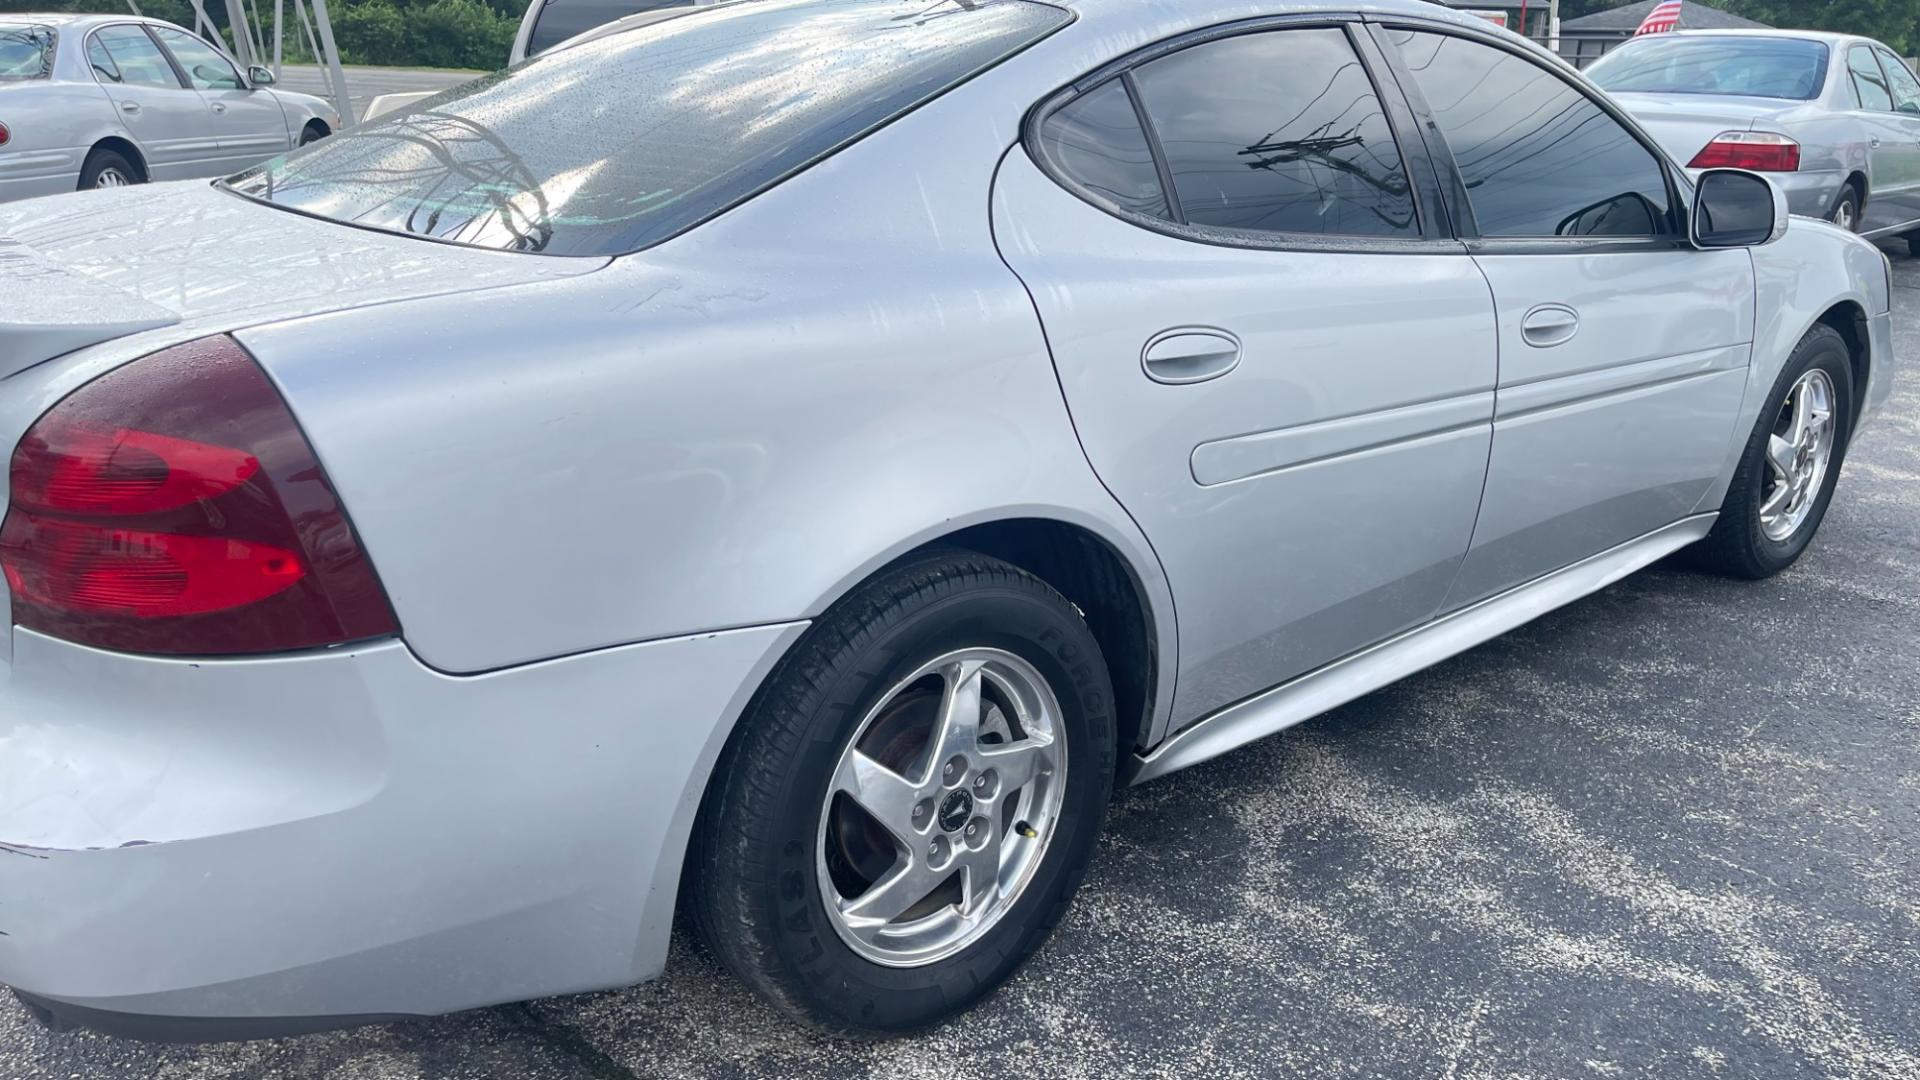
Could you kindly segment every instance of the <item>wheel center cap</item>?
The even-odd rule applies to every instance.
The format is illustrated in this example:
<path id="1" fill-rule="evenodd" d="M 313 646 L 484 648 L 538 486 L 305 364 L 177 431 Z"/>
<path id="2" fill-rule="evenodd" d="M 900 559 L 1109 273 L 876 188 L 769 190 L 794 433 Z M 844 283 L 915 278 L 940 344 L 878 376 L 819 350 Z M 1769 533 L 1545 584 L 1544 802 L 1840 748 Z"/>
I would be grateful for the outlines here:
<path id="1" fill-rule="evenodd" d="M 964 790 L 957 790 L 948 795 L 941 803 L 937 818 L 938 823 L 943 830 L 949 832 L 958 831 L 971 819 L 974 807 L 974 801 L 970 793 Z"/>

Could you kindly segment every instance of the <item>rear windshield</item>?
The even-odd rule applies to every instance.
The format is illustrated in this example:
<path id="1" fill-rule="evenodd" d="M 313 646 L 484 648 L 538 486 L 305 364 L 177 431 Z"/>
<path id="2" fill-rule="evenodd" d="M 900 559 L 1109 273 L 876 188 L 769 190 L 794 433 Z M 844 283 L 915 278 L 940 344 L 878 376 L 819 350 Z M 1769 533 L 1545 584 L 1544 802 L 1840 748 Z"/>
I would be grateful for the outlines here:
<path id="1" fill-rule="evenodd" d="M 537 4 L 538 10 L 527 44 L 526 55 L 530 57 L 539 54 L 572 37 L 627 16 L 669 8 L 691 6 L 694 0 L 546 0 Z"/>
<path id="2" fill-rule="evenodd" d="M 43 78 L 49 75 L 52 67 L 55 33 L 50 27 L 34 24 L 0 23 L 0 80 L 17 80 Z"/>
<path id="3" fill-rule="evenodd" d="M 414 109 L 346 131 L 230 179 L 230 189 L 258 200 L 338 221 L 488 248 L 562 255 L 601 256 L 636 251 L 693 226 L 861 136 L 1067 23 L 1063 9 L 1023 0 L 741 0 L 589 40 L 428 99 Z"/>
<path id="4" fill-rule="evenodd" d="M 1829 53 L 1824 43 L 1802 39 L 1686 36 L 1643 38 L 1612 51 L 1586 70 L 1587 77 L 1610 92 L 1644 92 L 1748 96 L 1803 100 L 1815 97 L 1824 85 Z"/>

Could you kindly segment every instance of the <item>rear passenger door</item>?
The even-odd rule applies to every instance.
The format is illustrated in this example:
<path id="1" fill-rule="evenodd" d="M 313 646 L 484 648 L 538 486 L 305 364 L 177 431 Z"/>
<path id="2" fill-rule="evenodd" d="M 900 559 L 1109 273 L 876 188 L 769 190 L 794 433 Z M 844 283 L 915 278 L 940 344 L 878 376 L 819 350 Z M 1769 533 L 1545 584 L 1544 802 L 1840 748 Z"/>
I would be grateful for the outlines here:
<path id="1" fill-rule="evenodd" d="M 1869 192 L 1867 205 L 1862 208 L 1861 231 L 1868 232 L 1892 228 L 1916 218 L 1915 204 L 1920 201 L 1920 143 L 1899 117 L 1892 87 L 1872 48 L 1860 42 L 1846 48 L 1847 77 L 1857 108 L 1855 116 L 1869 137 Z"/>
<path id="2" fill-rule="evenodd" d="M 1271 20 L 1166 42 L 1087 78 L 1043 105 L 997 177 L 991 212 L 1003 254 L 1035 299 L 1074 422 L 1094 469 L 1141 525 L 1162 560 L 1178 604 L 1181 647 L 1174 720 L 1180 724 L 1427 620 L 1439 608 L 1467 547 L 1486 469 L 1495 373 L 1494 313 L 1485 280 L 1447 232 L 1433 171 L 1399 96 L 1361 58 L 1378 54 L 1361 26 L 1321 20 Z"/>
<path id="3" fill-rule="evenodd" d="M 1499 325 L 1499 382 L 1489 473 L 1473 544 L 1447 606 L 1460 607 L 1671 524 L 1695 512 L 1724 467 L 1747 377 L 1755 306 L 1752 263 L 1747 250 L 1699 251 L 1688 243 L 1683 209 L 1664 162 L 1632 129 L 1551 61 L 1492 36 L 1410 22 L 1377 31 L 1449 171 L 1457 227 L 1492 288 Z"/>
<path id="4" fill-rule="evenodd" d="M 1893 102 L 1891 117 L 1887 120 L 1905 158 L 1903 169 L 1913 180 L 1898 197 L 1897 225 L 1920 220 L 1920 82 L 1902 60 L 1884 47 L 1876 45 L 1871 50 L 1881 64 Z"/>
<path id="5" fill-rule="evenodd" d="M 161 181 L 205 175 L 210 163 L 218 160 L 219 148 L 205 104 L 141 24 L 128 23 L 101 27 L 88 36 L 88 56 L 94 75 L 112 99 L 120 120 L 144 154 L 150 180 Z"/>

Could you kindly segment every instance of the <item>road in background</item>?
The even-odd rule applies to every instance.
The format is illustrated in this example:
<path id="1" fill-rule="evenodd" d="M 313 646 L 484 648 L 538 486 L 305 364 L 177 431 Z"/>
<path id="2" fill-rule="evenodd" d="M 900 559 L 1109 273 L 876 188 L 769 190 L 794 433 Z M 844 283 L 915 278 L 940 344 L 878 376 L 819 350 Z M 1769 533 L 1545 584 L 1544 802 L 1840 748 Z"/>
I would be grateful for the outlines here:
<path id="1" fill-rule="evenodd" d="M 1909 369 L 1888 410 L 1855 446 L 1821 535 L 1796 569 L 1765 583 L 1734 582 L 1663 564 L 1413 678 L 1266 741 L 1120 796 L 1084 888 L 1053 940 L 1009 986 L 971 1014 L 916 1037 L 853 1044 L 812 1036 L 783 1021 L 681 939 L 657 984 L 348 1032 L 235 1046 L 165 1047 L 42 1031 L 11 1003 L 0 1007 L 0 1076 L 38 1080 L 305 1078 L 352 1080 L 773 1077 L 1268 1078 L 1830 1078 L 1900 1080 L 1920 1074 L 1920 554 L 1920 261 L 1896 259 L 1895 346 Z"/>
<path id="2" fill-rule="evenodd" d="M 478 77 L 481 72 L 423 69 L 387 68 L 351 66 L 344 69 L 355 118 L 363 114 L 369 101 L 376 96 L 389 93 L 435 92 Z M 277 86 L 284 89 L 319 96 L 331 101 L 322 69 L 318 66 L 286 65 Z"/>

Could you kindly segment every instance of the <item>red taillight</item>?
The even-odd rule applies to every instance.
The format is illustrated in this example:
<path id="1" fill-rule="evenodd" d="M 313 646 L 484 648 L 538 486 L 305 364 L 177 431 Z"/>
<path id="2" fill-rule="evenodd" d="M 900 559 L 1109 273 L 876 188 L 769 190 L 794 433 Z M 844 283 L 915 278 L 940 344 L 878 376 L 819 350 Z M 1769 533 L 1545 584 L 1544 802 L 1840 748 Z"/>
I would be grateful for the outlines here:
<path id="1" fill-rule="evenodd" d="M 0 123 L 0 146 L 3 146 L 10 142 L 11 134 L 9 129 L 4 123 Z"/>
<path id="2" fill-rule="evenodd" d="M 84 386 L 54 407 L 31 428 L 11 457 L 9 513 L 0 529 L 0 556 L 18 625 L 95 647 L 167 655 L 229 655 L 311 648 L 399 632 L 389 604 L 321 466 L 277 392 L 237 341 L 221 336 L 179 346 L 134 362 Z"/>
<path id="3" fill-rule="evenodd" d="M 1786 136 L 1769 132 L 1747 131 L 1730 131 L 1718 135 L 1690 161 L 1688 167 L 1696 169 L 1717 168 L 1732 168 L 1766 172 L 1789 172 L 1797 170 L 1800 158 L 1800 144 Z"/>

